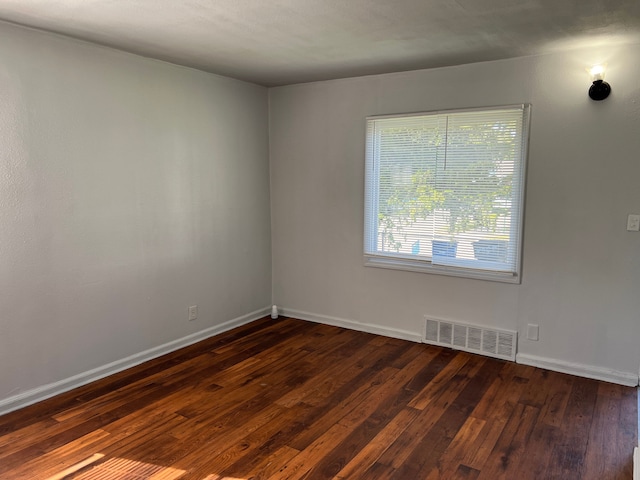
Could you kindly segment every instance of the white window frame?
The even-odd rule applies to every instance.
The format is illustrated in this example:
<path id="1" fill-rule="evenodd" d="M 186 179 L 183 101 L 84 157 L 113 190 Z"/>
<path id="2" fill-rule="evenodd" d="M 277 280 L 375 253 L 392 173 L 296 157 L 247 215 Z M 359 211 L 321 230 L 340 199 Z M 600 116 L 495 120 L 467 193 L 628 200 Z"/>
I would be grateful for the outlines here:
<path id="1" fill-rule="evenodd" d="M 447 110 L 401 114 L 371 116 L 366 118 L 365 196 L 364 247 L 364 266 L 433 274 L 453 276 L 517 284 L 521 283 L 522 251 L 524 224 L 524 210 L 530 115 L 531 106 L 527 104 L 513 105 L 467 109 Z M 520 160 L 517 170 L 515 185 L 518 189 L 518 203 L 511 213 L 517 216 L 515 223 L 517 230 L 512 232 L 510 247 L 516 249 L 514 271 L 505 272 L 492 270 L 490 265 L 477 260 L 469 261 L 468 267 L 463 260 L 457 260 L 455 265 L 446 265 L 434 264 L 428 257 L 390 252 L 380 253 L 375 245 L 377 241 L 378 231 L 379 164 L 376 158 L 377 141 L 370 132 L 370 123 L 375 120 L 388 118 L 393 119 L 416 116 L 447 115 L 468 112 L 477 112 L 506 109 L 520 109 L 522 113 L 522 130 Z"/>

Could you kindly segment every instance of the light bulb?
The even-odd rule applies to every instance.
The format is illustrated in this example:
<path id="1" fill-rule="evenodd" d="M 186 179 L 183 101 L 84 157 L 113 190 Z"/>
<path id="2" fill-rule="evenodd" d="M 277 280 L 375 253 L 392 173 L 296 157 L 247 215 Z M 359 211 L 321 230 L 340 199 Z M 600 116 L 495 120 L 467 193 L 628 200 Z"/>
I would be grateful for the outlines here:
<path id="1" fill-rule="evenodd" d="M 593 81 L 603 80 L 604 78 L 604 70 L 605 70 L 603 65 L 595 65 L 590 69 L 590 73 Z"/>

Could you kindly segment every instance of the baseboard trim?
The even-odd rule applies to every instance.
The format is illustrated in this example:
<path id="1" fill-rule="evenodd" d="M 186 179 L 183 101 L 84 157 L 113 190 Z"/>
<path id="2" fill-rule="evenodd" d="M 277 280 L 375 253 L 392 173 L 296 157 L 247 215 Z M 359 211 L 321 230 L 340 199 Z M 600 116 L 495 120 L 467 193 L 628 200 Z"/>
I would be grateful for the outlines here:
<path id="1" fill-rule="evenodd" d="M 119 372 L 187 346 L 256 320 L 270 313 L 271 307 L 269 306 L 181 338 L 62 380 L 35 388 L 7 398 L 0 401 L 0 416 Z M 639 380 L 638 375 L 599 367 L 518 353 L 515 362 L 522 364 L 593 379 L 606 381 L 627 386 L 638 386 Z M 281 315 L 300 319 L 419 343 L 423 341 L 422 334 L 352 320 L 313 313 L 294 309 L 281 308 Z M 640 480 L 640 452 L 637 448 L 634 456 L 635 480 Z"/>
<path id="2" fill-rule="evenodd" d="M 271 307 L 269 306 L 214 326 L 130 356 L 62 380 L 35 388 L 7 398 L 0 401 L 0 415 L 8 413 L 87 384 L 100 379 L 193 344 L 237 327 L 251 322 L 269 314 Z"/>
<path id="3" fill-rule="evenodd" d="M 624 372 L 588 365 L 518 353 L 516 357 L 516 363 L 532 366 L 577 376 L 610 382 L 627 386 L 638 386 L 639 380 L 638 375 L 630 372 Z M 421 343 L 423 341 L 422 334 L 352 320 L 324 315 L 283 307 L 279 310 L 281 315 L 324 324 L 405 340 Z"/>
<path id="4" fill-rule="evenodd" d="M 422 334 L 398 329 L 394 329 L 373 324 L 357 322 L 353 320 L 311 313 L 287 308 L 283 308 L 280 313 L 285 316 L 296 318 L 300 319 L 349 329 L 369 333 L 405 340 L 422 343 Z"/>
<path id="5" fill-rule="evenodd" d="M 623 372 L 610 369 L 577 363 L 569 362 L 537 356 L 518 353 L 516 356 L 516 362 L 521 364 L 533 366 L 545 369 L 574 375 L 633 387 L 638 386 L 639 379 L 637 374 L 629 372 Z"/>

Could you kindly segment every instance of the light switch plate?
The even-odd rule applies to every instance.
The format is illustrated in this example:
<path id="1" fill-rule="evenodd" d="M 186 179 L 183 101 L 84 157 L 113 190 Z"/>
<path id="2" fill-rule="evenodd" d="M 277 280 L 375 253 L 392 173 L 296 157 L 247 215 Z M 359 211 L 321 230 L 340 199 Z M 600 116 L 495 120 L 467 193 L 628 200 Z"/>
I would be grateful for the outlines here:
<path id="1" fill-rule="evenodd" d="M 640 231 L 640 215 L 636 214 L 629 214 L 628 216 L 627 227 L 627 231 L 636 231 L 636 232 Z"/>

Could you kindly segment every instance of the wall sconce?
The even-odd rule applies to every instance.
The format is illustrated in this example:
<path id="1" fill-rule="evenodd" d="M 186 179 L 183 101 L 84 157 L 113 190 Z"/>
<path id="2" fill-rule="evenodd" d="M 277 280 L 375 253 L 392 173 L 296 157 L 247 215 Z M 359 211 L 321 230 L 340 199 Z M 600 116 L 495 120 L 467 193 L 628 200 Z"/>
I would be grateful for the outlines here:
<path id="1" fill-rule="evenodd" d="M 589 96 L 592 100 L 599 101 L 606 99 L 609 95 L 611 91 L 611 87 L 608 83 L 604 81 L 604 66 L 600 65 L 596 65 L 590 69 L 591 78 L 593 82 L 588 92 Z"/>

